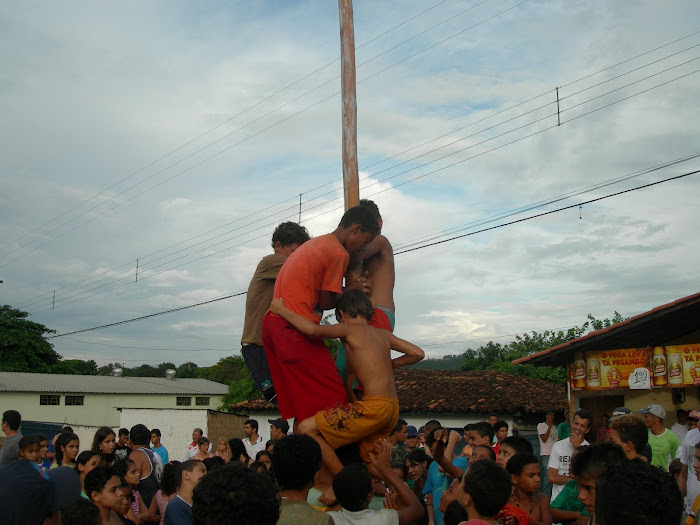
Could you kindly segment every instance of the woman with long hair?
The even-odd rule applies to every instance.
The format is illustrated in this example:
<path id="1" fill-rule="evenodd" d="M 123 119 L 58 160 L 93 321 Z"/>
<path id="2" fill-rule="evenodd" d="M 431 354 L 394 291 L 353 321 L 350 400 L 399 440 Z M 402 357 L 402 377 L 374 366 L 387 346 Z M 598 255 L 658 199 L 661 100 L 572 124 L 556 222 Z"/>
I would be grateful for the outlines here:
<path id="1" fill-rule="evenodd" d="M 116 434 L 110 427 L 100 427 L 95 434 L 92 445 L 91 450 L 99 454 L 102 465 L 111 465 L 115 460 Z"/>
<path id="2" fill-rule="evenodd" d="M 217 449 L 214 455 L 220 457 L 227 463 L 232 459 L 232 454 L 228 442 L 225 437 L 221 436 L 218 440 L 218 444 Z"/>
<path id="3" fill-rule="evenodd" d="M 84 484 L 86 475 L 100 464 L 100 459 L 99 454 L 91 450 L 86 450 L 77 455 L 75 469 L 79 476 L 81 484 L 81 497 L 90 500 L 84 490 Z"/>
<path id="4" fill-rule="evenodd" d="M 228 442 L 231 452 L 231 461 L 239 461 L 247 466 L 251 464 L 254 460 L 249 457 L 246 450 L 245 446 L 240 438 L 231 438 Z"/>
<path id="5" fill-rule="evenodd" d="M 51 467 L 51 469 L 62 466 L 68 466 L 75 469 L 76 464 L 76 460 L 79 450 L 79 437 L 72 432 L 61 432 L 56 440 L 55 449 L 55 462 Z"/>

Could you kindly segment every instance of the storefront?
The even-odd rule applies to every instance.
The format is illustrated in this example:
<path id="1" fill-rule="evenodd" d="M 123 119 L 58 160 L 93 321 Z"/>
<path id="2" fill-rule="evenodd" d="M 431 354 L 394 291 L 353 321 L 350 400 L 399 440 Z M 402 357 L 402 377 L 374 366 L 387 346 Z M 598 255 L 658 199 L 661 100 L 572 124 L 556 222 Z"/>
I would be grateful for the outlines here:
<path id="1" fill-rule="evenodd" d="M 676 411 L 680 408 L 688 410 L 700 408 L 700 294 L 695 294 L 651 310 L 609 327 L 513 362 L 566 367 L 568 372 L 568 390 L 570 411 L 583 407 L 592 413 L 594 432 L 604 414 L 611 414 L 616 407 L 625 406 L 636 412 L 652 403 L 663 406 L 667 414 L 664 424 L 668 429 L 676 420 Z"/>

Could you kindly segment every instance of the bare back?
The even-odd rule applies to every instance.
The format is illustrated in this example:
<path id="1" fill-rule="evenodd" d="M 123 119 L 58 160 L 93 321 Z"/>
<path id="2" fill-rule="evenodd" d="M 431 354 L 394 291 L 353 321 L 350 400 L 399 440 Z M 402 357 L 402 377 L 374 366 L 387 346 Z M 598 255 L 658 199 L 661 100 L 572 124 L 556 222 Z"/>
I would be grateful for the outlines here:
<path id="1" fill-rule="evenodd" d="M 390 332 L 372 327 L 364 324 L 353 324 L 346 338 L 343 338 L 343 343 L 347 352 L 347 358 L 349 366 L 353 371 L 366 396 L 379 396 L 396 398 L 397 394 L 394 381 L 391 354 L 391 337 Z"/>
<path id="2" fill-rule="evenodd" d="M 393 295 L 393 291 L 395 283 L 395 272 L 393 252 L 393 248 L 387 239 L 382 235 L 378 235 L 371 242 L 366 249 L 370 250 L 374 247 L 377 251 L 375 254 L 362 261 L 362 272 L 369 272 L 369 277 L 372 282 L 372 292 L 370 296 L 370 300 L 374 306 L 382 306 L 391 308 L 395 308 Z"/>

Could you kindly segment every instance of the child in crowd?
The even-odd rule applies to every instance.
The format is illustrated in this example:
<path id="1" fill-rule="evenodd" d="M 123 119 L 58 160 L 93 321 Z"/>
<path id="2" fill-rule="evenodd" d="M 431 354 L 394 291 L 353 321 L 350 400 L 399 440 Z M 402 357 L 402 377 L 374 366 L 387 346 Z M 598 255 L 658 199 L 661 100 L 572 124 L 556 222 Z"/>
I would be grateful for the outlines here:
<path id="1" fill-rule="evenodd" d="M 28 435 L 26 436 L 22 436 L 18 444 L 18 457 L 28 460 L 38 467 L 37 462 L 39 458 L 40 443 L 36 436 L 32 435 Z"/>
<path id="2" fill-rule="evenodd" d="M 471 464 L 457 490 L 457 500 L 467 512 L 470 518 L 465 525 L 482 525 L 495 524 L 495 517 L 507 502 L 511 495 L 512 485 L 510 476 L 502 467 L 488 460 L 480 460 Z"/>
<path id="3" fill-rule="evenodd" d="M 123 497 L 122 502 L 119 508 L 114 510 L 118 513 L 124 525 L 142 525 L 144 522 L 135 518 L 133 511 L 131 509 L 131 503 L 133 498 L 130 485 L 125 481 L 123 477 L 120 477 L 120 489 Z"/>
<path id="4" fill-rule="evenodd" d="M 503 518 L 504 525 L 552 525 L 552 518 L 549 497 L 544 494 L 538 494 L 541 488 L 541 481 L 538 458 L 531 454 L 515 454 L 507 463 L 506 470 L 511 476 L 511 481 L 513 485 L 512 495 L 507 504 L 499 514 L 499 518 Z"/>
<path id="5" fill-rule="evenodd" d="M 498 421 L 493 427 L 494 431 L 494 435 L 496 442 L 492 447 L 497 457 L 500 450 L 500 443 L 508 436 L 508 432 L 509 428 L 508 423 L 504 421 Z"/>
<path id="6" fill-rule="evenodd" d="M 459 525 L 467 521 L 469 518 L 467 511 L 463 508 L 458 501 L 454 500 L 449 503 L 446 507 L 444 513 L 444 525 Z"/>
<path id="7" fill-rule="evenodd" d="M 192 523 L 192 510 L 193 492 L 199 481 L 207 472 L 206 468 L 202 462 L 194 459 L 191 459 L 180 464 L 179 469 L 180 473 L 177 494 L 169 503 L 165 512 L 163 523 L 165 525 L 187 525 Z"/>
<path id="8" fill-rule="evenodd" d="M 116 434 L 110 427 L 99 427 L 95 434 L 92 445 L 91 450 L 99 454 L 102 464 L 106 465 L 110 465 L 115 462 Z"/>
<path id="9" fill-rule="evenodd" d="M 404 462 L 407 481 L 409 486 L 417 496 L 421 496 L 427 475 L 428 463 L 428 457 L 423 449 L 417 449 L 407 454 Z"/>
<path id="10" fill-rule="evenodd" d="M 590 514 L 583 503 L 578 499 L 579 490 L 575 480 L 573 478 L 565 484 L 562 490 L 551 503 L 551 509 L 553 522 L 563 525 L 582 525 L 588 523 Z M 578 447 L 573 454 L 574 458 L 586 447 Z"/>
<path id="11" fill-rule="evenodd" d="M 621 448 L 612 442 L 608 442 L 602 442 L 586 447 L 573 458 L 571 469 L 579 489 L 579 498 L 586 508 L 591 517 L 588 521 L 589 525 L 596 525 L 595 508 L 596 486 L 598 480 L 610 466 L 619 465 L 627 460 Z"/>
<path id="12" fill-rule="evenodd" d="M 99 508 L 88 499 L 80 498 L 69 507 L 61 511 L 61 525 L 101 525 L 102 522 Z"/>
<path id="13" fill-rule="evenodd" d="M 80 478 L 81 484 L 81 496 L 85 499 L 90 499 L 85 491 L 85 478 L 87 474 L 100 464 L 100 458 L 99 454 L 91 450 L 81 452 L 77 457 L 75 469 Z"/>
<path id="14" fill-rule="evenodd" d="M 221 467 L 225 466 L 226 464 L 222 458 L 217 456 L 213 456 L 202 460 L 207 469 L 207 472 L 211 472 L 211 471 Z"/>
<path id="15" fill-rule="evenodd" d="M 477 445 L 479 446 L 473 447 L 469 462 L 475 461 L 481 459 L 486 459 L 491 461 L 496 462 L 497 456 L 493 448 L 485 445 Z"/>
<path id="16" fill-rule="evenodd" d="M 107 466 L 98 466 L 85 476 L 85 490 L 90 499 L 99 508 L 102 525 L 122 525 L 122 522 L 115 510 L 120 508 L 124 500 L 120 487 L 120 478 Z M 56 449 L 58 453 L 58 446 Z"/>
<path id="17" fill-rule="evenodd" d="M 79 437 L 72 432 L 66 431 L 61 432 L 56 440 L 55 447 L 55 463 L 52 464 L 51 469 L 62 466 L 68 466 L 75 469 L 75 461 L 79 451 Z"/>
<path id="18" fill-rule="evenodd" d="M 430 432 L 425 441 L 431 450 L 434 460 L 429 467 L 426 482 L 423 490 L 429 518 L 435 523 L 443 523 L 443 513 L 440 509 L 440 503 L 443 492 L 448 489 L 453 478 L 461 476 L 468 469 L 468 459 L 462 455 L 449 461 L 455 445 L 460 438 L 459 433 L 453 431 L 449 433 L 446 428 L 439 428 Z M 483 431 L 488 433 L 484 426 Z"/>
<path id="19" fill-rule="evenodd" d="M 478 422 L 470 425 L 467 431 L 467 443 L 473 447 L 479 445 L 487 445 L 491 447 L 494 435 L 494 427 L 486 422 Z"/>
<path id="20" fill-rule="evenodd" d="M 514 456 L 518 454 L 533 454 L 533 448 L 531 443 L 525 438 L 518 436 L 511 436 L 502 440 L 499 449 L 499 453 L 496 460 L 497 464 L 503 468 L 505 468 L 509 460 Z"/>
<path id="21" fill-rule="evenodd" d="M 163 525 L 164 517 L 168 503 L 176 496 L 180 473 L 179 469 L 180 461 L 172 461 L 164 466 L 159 489 L 153 499 L 149 511 L 154 516 L 159 516 L 160 520 L 160 525 Z"/>
<path id="22" fill-rule="evenodd" d="M 140 481 L 139 472 L 138 468 L 134 461 L 128 459 L 116 461 L 113 466 L 114 473 L 121 477 L 128 485 L 130 489 L 129 500 L 129 510 L 124 516 L 129 519 L 138 524 L 149 521 L 151 517 L 149 511 L 137 489 Z"/>
<path id="23" fill-rule="evenodd" d="M 425 354 L 420 348 L 395 336 L 390 332 L 367 325 L 375 310 L 365 294 L 357 289 L 345 290 L 336 305 L 336 317 L 340 323 L 333 325 L 319 325 L 286 308 L 282 299 L 274 299 L 271 304 L 271 312 L 282 317 L 307 337 L 341 338 L 347 351 L 348 366 L 347 381 L 349 398 L 354 397 L 351 390 L 355 377 L 364 391 L 362 400 L 322 411 L 302 421 L 298 427 L 299 432 L 314 437 L 321 447 L 324 463 L 333 476 L 344 468 L 333 450 L 347 444 L 358 442 L 363 461 L 369 462 L 369 453 L 376 442 L 387 437 L 397 424 L 399 412 L 397 392 L 393 377 L 393 368 L 409 365 L 422 360 Z M 332 501 L 332 489 L 323 495 L 326 502 Z M 405 354 L 394 359 L 390 358 L 392 350 Z"/>
<path id="24" fill-rule="evenodd" d="M 47 457 L 49 445 L 49 441 L 47 437 L 42 434 L 35 434 L 40 443 L 39 456 L 37 463 L 44 469 L 50 468 L 52 460 Z"/>

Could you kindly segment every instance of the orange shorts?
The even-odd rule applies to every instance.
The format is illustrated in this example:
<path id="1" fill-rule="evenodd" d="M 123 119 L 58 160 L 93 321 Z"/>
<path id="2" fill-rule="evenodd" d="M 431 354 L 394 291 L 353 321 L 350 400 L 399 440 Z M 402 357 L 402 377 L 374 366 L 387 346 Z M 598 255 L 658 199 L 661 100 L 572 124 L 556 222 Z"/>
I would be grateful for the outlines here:
<path id="1" fill-rule="evenodd" d="M 374 450 L 374 444 L 380 440 L 387 438 L 398 422 L 399 410 L 398 399 L 394 398 L 375 396 L 367 396 L 360 401 L 339 406 L 319 412 L 314 416 L 314 420 L 319 430 L 327 442 L 335 449 L 348 444 L 358 442 L 360 454 L 364 462 L 370 462 L 369 452 Z"/>

